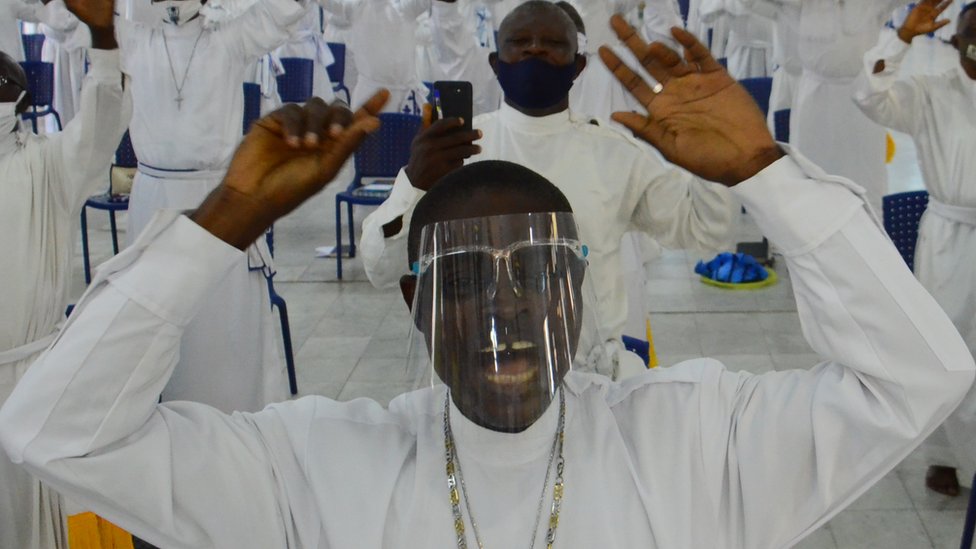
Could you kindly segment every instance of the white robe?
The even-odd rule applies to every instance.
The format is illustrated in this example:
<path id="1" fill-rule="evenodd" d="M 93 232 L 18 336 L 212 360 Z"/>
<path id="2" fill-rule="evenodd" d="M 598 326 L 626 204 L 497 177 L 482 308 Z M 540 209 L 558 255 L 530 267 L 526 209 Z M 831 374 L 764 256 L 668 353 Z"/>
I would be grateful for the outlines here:
<path id="1" fill-rule="evenodd" d="M 134 240 L 157 209 L 194 209 L 219 183 L 242 134 L 243 82 L 256 60 L 288 39 L 289 28 L 303 16 L 303 5 L 291 0 L 264 0 L 236 19 L 205 28 L 200 18 L 180 26 L 165 24 L 154 26 L 122 21 L 119 28 L 124 70 L 130 75 L 134 109 L 129 135 L 140 163 L 129 204 L 129 237 Z M 261 409 L 265 404 L 287 398 L 285 368 L 277 352 L 274 335 L 275 320 L 271 311 L 265 274 L 272 268 L 263 239 L 259 239 L 250 254 L 213 294 L 183 341 L 183 356 L 187 362 L 180 365 L 163 395 L 164 400 L 192 400 L 206 403 L 226 411 Z M 181 82 L 196 41 L 200 38 L 183 89 L 184 102 L 178 109 L 176 88 L 163 38 L 165 32 L 176 78 Z M 189 368 L 188 364 L 203 362 L 213 365 L 206 370 Z"/>
<path id="2" fill-rule="evenodd" d="M 432 0 L 319 0 L 326 11 L 351 22 L 347 47 L 354 57 L 358 75 L 355 84 L 349 86 L 352 91 L 352 106 L 358 107 L 382 87 L 391 91 L 390 99 L 384 108 L 385 112 L 396 112 L 420 115 L 427 96 L 427 89 L 420 80 L 416 62 L 416 30 L 418 17 L 430 9 Z"/>
<path id="3" fill-rule="evenodd" d="M 26 2 L 22 0 L 3 0 L 0 4 L 0 51 L 9 55 L 17 62 L 26 60 L 22 42 L 20 21 L 33 22 L 39 22 L 43 16 L 44 5 L 40 2 Z"/>
<path id="4" fill-rule="evenodd" d="M 756 375 L 728 372 L 712 358 L 651 371 L 620 385 L 594 375 L 571 373 L 566 377 L 565 487 L 555 544 L 562 548 L 777 549 L 793 545 L 857 498 L 901 460 L 951 411 L 973 381 L 973 359 L 942 310 L 917 282 L 847 184 L 800 160 L 783 159 L 735 189 L 763 228 L 786 251 L 804 331 L 811 344 L 827 361 L 809 369 Z M 274 405 L 259 413 L 226 415 L 198 403 L 157 403 L 154 397 L 176 363 L 178 340 L 201 299 L 242 255 L 183 217 L 159 220 L 158 237 L 113 259 L 111 281 L 99 280 L 52 350 L 38 362 L 0 413 L 0 441 L 15 461 L 145 540 L 165 548 L 448 548 L 457 545 L 445 473 L 442 389 L 427 389 L 394 399 L 388 411 L 366 398 L 343 403 L 317 396 Z M 554 405 L 532 427 L 516 435 L 480 429 L 452 409 L 451 420 L 469 498 L 487 547 L 521 547 L 529 539 L 556 421 Z M 549 509 L 551 487 L 542 502 Z"/>
<path id="5" fill-rule="evenodd" d="M 91 43 L 90 33 L 87 26 L 80 24 L 77 18 L 67 10 L 62 0 L 51 0 L 45 7 L 41 28 L 45 38 L 42 54 L 42 60 L 54 63 L 55 78 L 54 99 L 54 108 L 58 113 L 63 126 L 70 122 L 75 114 L 80 102 L 81 88 L 85 73 L 86 63 L 86 52 Z M 46 117 L 46 128 L 49 133 L 57 130 L 54 117 Z"/>
<path id="6" fill-rule="evenodd" d="M 543 175 L 560 189 L 574 207 L 582 238 L 587 245 L 596 294 L 596 319 L 604 339 L 617 339 L 623 333 L 628 307 L 621 269 L 621 238 L 626 231 L 635 229 L 648 233 L 666 247 L 706 249 L 710 252 L 727 248 L 738 209 L 726 187 L 701 180 L 661 160 L 652 149 L 611 128 L 594 125 L 565 111 L 544 117 L 530 117 L 504 104 L 499 111 L 474 118 L 472 126 L 485 134 L 478 142 L 483 151 L 467 161 L 504 160 L 518 163 Z M 423 193 L 414 187 L 401 169 L 390 197 L 364 220 L 360 248 L 367 275 L 376 287 L 392 287 L 408 269 L 406 242 L 412 210 Z M 402 215 L 404 229 L 395 236 L 384 238 L 381 226 Z"/>
<path id="7" fill-rule="evenodd" d="M 335 97 L 326 68 L 334 63 L 334 58 L 321 31 L 320 16 L 321 7 L 317 4 L 311 2 L 305 9 L 305 15 L 293 31 L 289 42 L 278 48 L 275 53 L 279 58 L 294 57 L 313 60 L 313 94 L 331 104 Z"/>
<path id="8" fill-rule="evenodd" d="M 772 52 L 772 41 L 773 27 L 770 20 L 747 8 L 745 4 L 739 0 L 704 0 L 700 3 L 698 14 L 704 24 L 715 25 L 722 19 L 727 27 L 727 36 L 723 56 L 727 58 L 728 71 L 736 79 L 771 76 L 773 67 Z"/>
<path id="9" fill-rule="evenodd" d="M 0 318 L 0 404 L 5 401 L 38 354 L 24 347 L 50 337 L 64 316 L 69 297 L 69 285 L 78 233 L 79 212 L 86 199 L 107 184 L 109 165 L 129 119 L 131 107 L 122 89 L 117 51 L 91 50 L 92 62 L 81 97 L 81 108 L 76 119 L 59 134 L 41 137 L 24 132 L 3 136 L 0 145 L 0 171 L 3 175 L 3 197 L 0 204 L 0 274 L 3 308 Z M 22 549 L 63 547 L 59 497 L 3 456 L 0 460 L 0 547 Z"/>
<path id="10" fill-rule="evenodd" d="M 970 352 L 976 354 L 976 197 L 973 175 L 976 171 L 976 145 L 970 137 L 976 125 L 976 81 L 971 80 L 958 65 L 947 73 L 896 79 L 899 67 L 910 47 L 891 33 L 864 56 L 864 72 L 858 82 L 856 101 L 865 114 L 880 124 L 911 135 L 917 149 L 924 182 L 930 196 L 929 206 L 921 221 L 915 257 L 915 275 L 946 312 L 968 345 Z M 933 464 L 957 467 L 960 482 L 968 486 L 976 469 L 976 394 L 971 394 L 943 426 L 951 447 L 927 444 Z M 872 75 L 875 61 L 885 59 L 885 71 Z"/>
<path id="11" fill-rule="evenodd" d="M 347 20 L 339 16 L 332 14 L 327 11 L 323 11 L 325 26 L 324 37 L 327 42 L 340 43 L 346 46 L 344 71 L 343 78 L 343 83 L 350 91 L 354 86 L 358 79 L 358 75 L 353 54 L 349 48 L 351 32 L 351 23 Z M 343 94 L 339 97 L 346 99 Z"/>

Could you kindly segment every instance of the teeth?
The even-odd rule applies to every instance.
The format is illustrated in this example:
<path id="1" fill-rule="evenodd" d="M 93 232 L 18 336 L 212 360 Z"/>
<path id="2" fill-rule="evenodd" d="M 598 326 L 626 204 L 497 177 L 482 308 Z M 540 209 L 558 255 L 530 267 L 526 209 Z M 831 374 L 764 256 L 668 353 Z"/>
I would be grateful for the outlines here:
<path id="1" fill-rule="evenodd" d="M 533 369 L 525 372 L 517 374 L 487 374 L 486 379 L 490 382 L 495 384 L 504 385 L 521 384 L 529 381 L 535 377 L 536 372 Z"/>
<path id="2" fill-rule="evenodd" d="M 514 351 L 526 350 L 536 347 L 536 344 L 528 341 L 517 341 L 512 343 L 510 348 L 508 344 L 503 342 L 494 347 L 490 346 L 481 349 L 481 353 L 489 353 L 504 352 L 510 349 Z"/>

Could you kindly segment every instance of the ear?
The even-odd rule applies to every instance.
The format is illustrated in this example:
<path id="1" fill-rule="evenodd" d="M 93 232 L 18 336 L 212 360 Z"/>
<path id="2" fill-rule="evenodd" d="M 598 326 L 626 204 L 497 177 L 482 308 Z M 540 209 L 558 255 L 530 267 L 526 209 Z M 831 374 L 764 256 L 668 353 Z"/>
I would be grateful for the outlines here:
<path id="1" fill-rule="evenodd" d="M 498 73 L 497 64 L 498 60 L 498 56 L 497 52 L 491 52 L 489 55 L 489 63 L 496 77 Z"/>
<path id="2" fill-rule="evenodd" d="M 950 39 L 950 43 L 954 49 L 955 49 L 961 53 L 963 53 L 959 44 L 958 34 L 954 34 Z"/>
<path id="3" fill-rule="evenodd" d="M 576 74 L 574 80 L 579 77 L 579 76 L 585 68 L 587 64 L 587 57 L 584 55 L 576 54 L 575 58 L 576 68 Z"/>
<path id="4" fill-rule="evenodd" d="M 408 308 L 412 313 L 417 280 L 416 276 L 412 274 L 408 274 L 402 276 L 399 280 L 400 287 L 402 296 Z"/>

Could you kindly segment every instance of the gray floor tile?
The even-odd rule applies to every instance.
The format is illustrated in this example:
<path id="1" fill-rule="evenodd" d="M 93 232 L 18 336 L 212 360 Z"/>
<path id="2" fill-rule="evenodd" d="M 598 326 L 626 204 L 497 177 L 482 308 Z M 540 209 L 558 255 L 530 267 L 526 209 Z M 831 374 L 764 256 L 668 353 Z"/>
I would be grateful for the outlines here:
<path id="1" fill-rule="evenodd" d="M 931 549 L 932 545 L 917 513 L 913 510 L 854 510 L 848 509 L 830 521 L 830 526 L 838 548 L 851 549 Z"/>
<path id="2" fill-rule="evenodd" d="M 961 542 L 966 512 L 961 510 L 934 511 L 930 510 L 921 510 L 919 513 L 924 527 L 930 538 L 935 549 L 958 549 Z"/>

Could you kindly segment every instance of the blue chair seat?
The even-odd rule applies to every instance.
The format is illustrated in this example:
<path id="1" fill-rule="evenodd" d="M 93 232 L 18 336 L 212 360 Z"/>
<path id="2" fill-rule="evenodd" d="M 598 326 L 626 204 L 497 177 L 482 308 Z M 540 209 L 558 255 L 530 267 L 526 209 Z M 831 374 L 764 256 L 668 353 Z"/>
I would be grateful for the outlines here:
<path id="1" fill-rule="evenodd" d="M 277 77 L 278 92 L 283 103 L 305 103 L 313 94 L 314 62 L 310 59 L 286 57 L 279 59 L 285 71 L 283 75 Z"/>
<path id="2" fill-rule="evenodd" d="M 355 257 L 355 224 L 353 214 L 353 205 L 377 206 L 383 203 L 389 196 L 389 191 L 377 192 L 364 187 L 364 179 L 378 179 L 388 183 L 396 176 L 400 169 L 408 163 L 413 139 L 421 127 L 421 120 L 419 116 L 399 113 L 382 113 L 379 117 L 381 121 L 380 129 L 366 138 L 354 155 L 355 177 L 346 190 L 337 194 L 335 198 L 337 278 L 342 280 L 343 243 L 342 226 L 342 204 L 346 203 L 349 229 L 348 257 Z"/>

